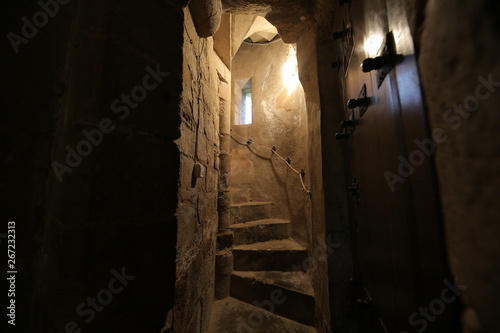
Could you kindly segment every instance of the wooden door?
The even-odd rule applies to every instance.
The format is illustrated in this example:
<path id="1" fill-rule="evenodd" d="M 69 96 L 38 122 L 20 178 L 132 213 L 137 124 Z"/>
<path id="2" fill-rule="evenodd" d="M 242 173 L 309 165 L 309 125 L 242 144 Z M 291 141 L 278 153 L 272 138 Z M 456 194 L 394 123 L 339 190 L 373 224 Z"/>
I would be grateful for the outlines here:
<path id="1" fill-rule="evenodd" d="M 436 332 L 455 331 L 454 313 L 456 304 L 447 304 L 447 308 L 437 315 L 423 316 L 419 309 L 425 308 L 435 299 L 439 299 L 445 286 L 444 280 L 452 281 L 448 274 L 432 164 L 432 156 L 425 155 L 423 160 L 418 160 L 418 167 L 400 167 L 401 161 L 422 156 L 413 152 L 421 147 L 414 142 L 428 137 L 425 115 L 420 88 L 417 66 L 413 52 L 411 37 L 404 13 L 394 0 L 355 0 L 343 7 L 337 19 L 342 53 L 340 74 L 346 106 L 349 99 L 358 99 L 357 104 L 352 102 L 344 111 L 346 120 L 354 121 L 339 138 L 346 141 L 349 168 L 348 181 L 352 198 L 352 212 L 355 235 L 358 274 L 366 295 L 367 304 L 360 321 L 360 330 L 364 332 L 417 332 L 425 328 L 426 332 Z M 375 58 L 393 50 L 392 61 L 381 69 L 364 73 L 360 65 L 366 58 Z M 428 322 L 416 321 L 423 317 Z"/>

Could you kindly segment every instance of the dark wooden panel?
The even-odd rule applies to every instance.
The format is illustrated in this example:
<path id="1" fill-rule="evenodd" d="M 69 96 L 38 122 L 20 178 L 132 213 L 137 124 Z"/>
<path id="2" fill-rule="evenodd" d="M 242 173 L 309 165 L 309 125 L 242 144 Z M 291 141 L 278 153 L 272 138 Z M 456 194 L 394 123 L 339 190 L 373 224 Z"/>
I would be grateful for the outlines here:
<path id="1" fill-rule="evenodd" d="M 360 329 L 364 332 L 381 332 L 381 321 L 388 332 L 398 332 L 411 329 L 408 318 L 422 306 L 427 306 L 432 299 L 440 297 L 444 279 L 449 278 L 436 193 L 435 179 L 430 158 L 425 160 L 414 173 L 391 188 L 383 175 L 388 171 L 398 174 L 399 156 L 407 158 L 409 153 L 417 149 L 415 139 L 428 137 L 417 67 L 413 53 L 411 37 L 405 15 L 397 1 L 387 0 L 354 1 L 337 16 L 338 28 L 349 26 L 353 32 L 353 51 L 348 63 L 344 62 L 339 74 L 345 101 L 357 97 L 362 86 L 366 85 L 368 95 L 373 101 L 361 119 L 359 110 L 355 111 L 356 129 L 346 141 L 346 156 L 349 167 L 347 178 L 349 185 L 355 179 L 359 182 L 360 194 L 352 198 L 351 206 L 355 236 L 357 264 L 357 275 L 373 302 L 373 307 L 361 313 Z M 394 47 L 403 56 L 380 85 L 376 71 L 364 74 L 359 67 L 365 58 L 380 55 L 387 35 L 391 28 L 395 28 L 396 40 Z M 451 307 L 434 322 L 429 323 L 428 331 L 442 331 L 453 324 L 453 310 Z M 351 112 L 346 106 L 344 111 L 346 120 L 350 117 Z M 386 6 L 391 9 L 391 13 L 387 14 Z M 341 59 L 347 59 L 344 53 Z"/>

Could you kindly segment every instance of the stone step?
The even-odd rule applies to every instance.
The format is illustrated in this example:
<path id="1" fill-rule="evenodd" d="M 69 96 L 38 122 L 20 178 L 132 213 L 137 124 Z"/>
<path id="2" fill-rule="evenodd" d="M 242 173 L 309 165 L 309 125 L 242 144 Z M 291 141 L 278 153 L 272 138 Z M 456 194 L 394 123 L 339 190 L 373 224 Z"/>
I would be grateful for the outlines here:
<path id="1" fill-rule="evenodd" d="M 273 216 L 273 202 L 245 202 L 231 205 L 230 209 L 231 217 L 231 224 L 235 224 L 258 220 L 265 219 L 269 218 Z"/>
<path id="2" fill-rule="evenodd" d="M 308 257 L 307 249 L 292 239 L 284 239 L 282 240 L 275 240 L 250 244 L 237 245 L 233 247 L 234 265 L 234 270 L 239 271 L 291 271 L 300 270 L 304 268 L 303 261 Z"/>
<path id="3" fill-rule="evenodd" d="M 278 219 L 264 219 L 262 220 L 252 221 L 241 223 L 231 225 L 231 230 L 234 231 L 234 245 L 257 243 L 255 242 L 263 242 L 273 240 L 278 240 L 290 238 L 292 235 L 292 229 L 291 222 L 289 221 Z"/>
<path id="4" fill-rule="evenodd" d="M 213 305 L 211 318 L 209 326 L 208 333 L 236 333 L 238 332 L 245 333 L 317 333 L 315 328 L 305 325 L 296 322 L 240 301 L 231 297 L 217 301 Z"/>
<path id="5" fill-rule="evenodd" d="M 235 298 L 245 302 L 265 309 L 279 315 L 306 325 L 314 326 L 315 312 L 315 302 L 311 279 L 310 275 L 304 272 L 285 272 L 277 271 L 249 272 L 234 271 L 231 277 L 231 282 L 230 295 Z"/>

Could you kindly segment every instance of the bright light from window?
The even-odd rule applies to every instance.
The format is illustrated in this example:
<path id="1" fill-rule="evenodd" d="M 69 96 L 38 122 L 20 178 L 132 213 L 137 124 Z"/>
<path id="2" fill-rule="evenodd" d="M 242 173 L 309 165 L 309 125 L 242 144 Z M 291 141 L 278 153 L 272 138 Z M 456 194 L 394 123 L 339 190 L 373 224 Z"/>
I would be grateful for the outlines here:
<path id="1" fill-rule="evenodd" d="M 251 77 L 247 79 L 236 80 L 236 84 L 239 89 L 239 93 L 235 91 L 237 99 L 240 105 L 235 107 L 234 112 L 235 110 L 234 121 L 235 125 L 247 125 L 252 124 L 253 120 L 253 112 L 252 89 L 252 82 Z"/>
<path id="2" fill-rule="evenodd" d="M 293 46 L 290 46 L 289 51 L 288 58 L 282 69 L 282 73 L 283 81 L 287 89 L 288 95 L 290 95 L 298 86 L 300 82 L 299 80 L 297 59 L 295 50 Z"/>
<path id="3" fill-rule="evenodd" d="M 247 124 L 252 124 L 252 98 L 251 89 L 244 89 L 243 92 L 243 108 L 241 116 L 241 122 L 240 122 L 242 125 Z"/>
<path id="4" fill-rule="evenodd" d="M 376 56 L 381 47 L 383 42 L 384 42 L 384 37 L 381 35 L 376 34 L 372 34 L 366 39 L 365 40 L 364 44 L 364 48 L 367 53 L 370 57 Z"/>

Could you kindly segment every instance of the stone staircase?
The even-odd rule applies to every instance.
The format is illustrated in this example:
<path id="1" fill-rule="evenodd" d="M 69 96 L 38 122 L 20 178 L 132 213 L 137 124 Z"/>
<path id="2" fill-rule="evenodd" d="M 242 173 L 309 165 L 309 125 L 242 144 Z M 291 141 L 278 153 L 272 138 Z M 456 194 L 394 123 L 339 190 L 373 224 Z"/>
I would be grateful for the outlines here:
<path id="1" fill-rule="evenodd" d="M 232 250 L 234 261 L 234 271 L 231 276 L 230 298 L 215 302 L 209 333 L 240 332 L 264 333 L 268 332 L 279 333 L 284 332 L 317 333 L 314 328 L 315 310 L 315 299 L 310 275 L 304 271 L 302 263 L 308 256 L 307 249 L 292 238 L 292 226 L 290 221 L 273 218 L 273 204 L 269 202 L 245 202 L 231 205 L 231 229 L 234 233 L 234 242 Z"/>

